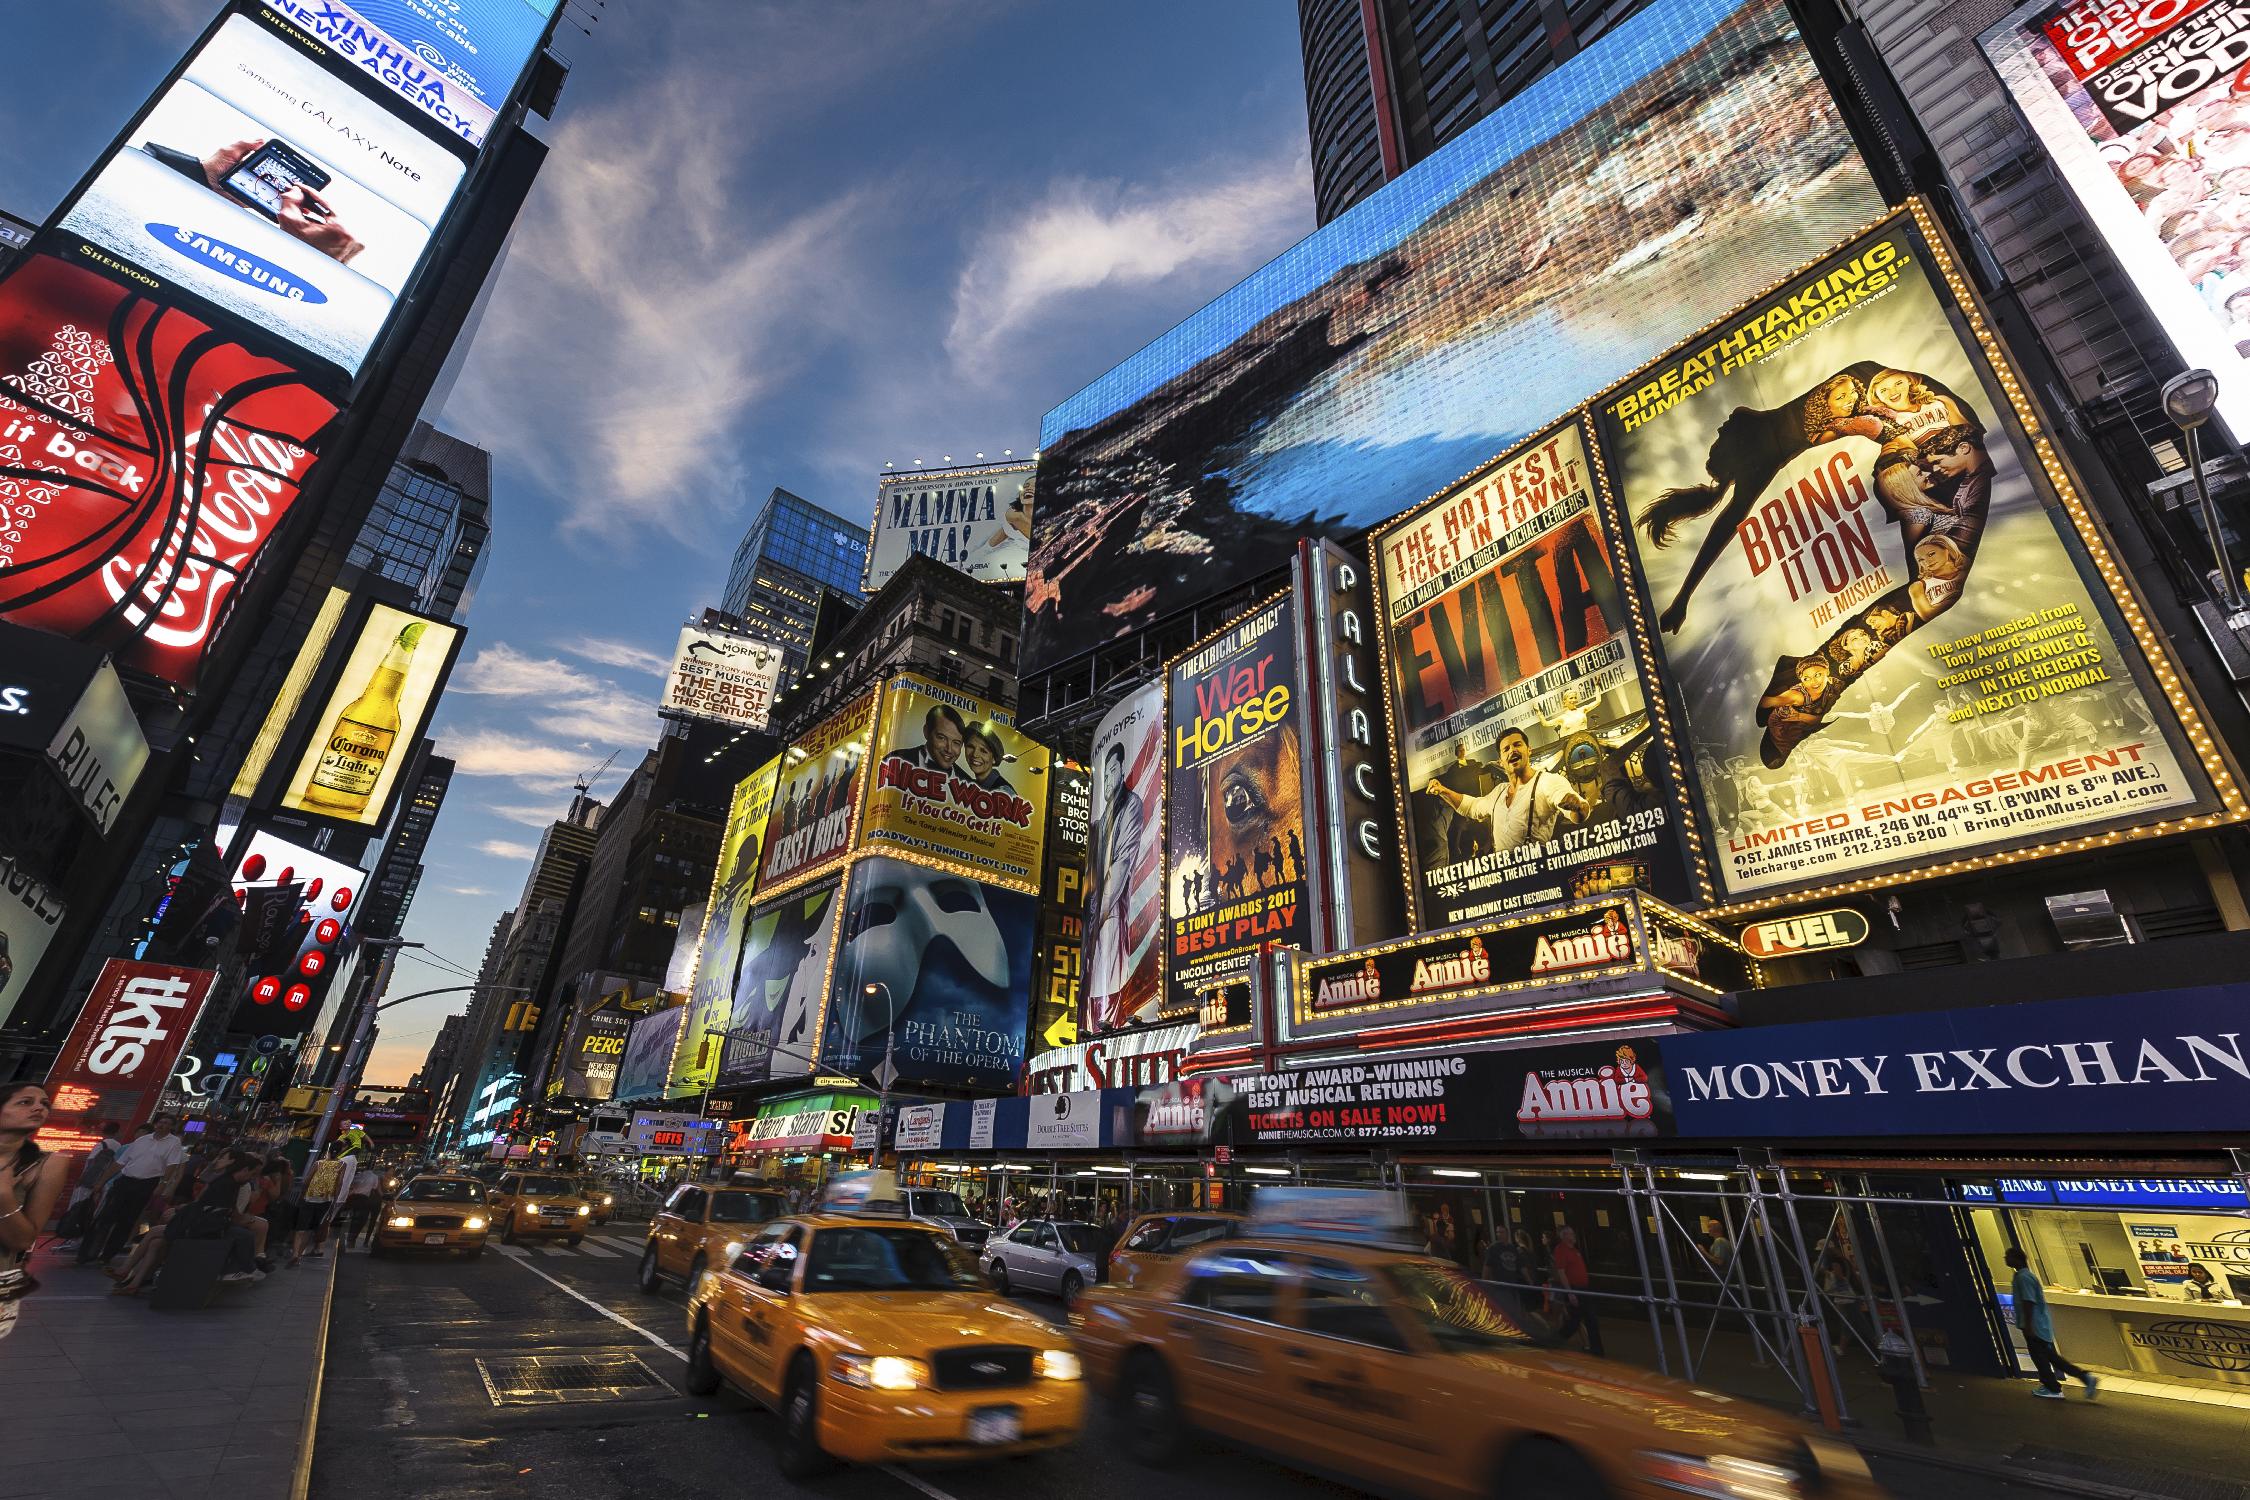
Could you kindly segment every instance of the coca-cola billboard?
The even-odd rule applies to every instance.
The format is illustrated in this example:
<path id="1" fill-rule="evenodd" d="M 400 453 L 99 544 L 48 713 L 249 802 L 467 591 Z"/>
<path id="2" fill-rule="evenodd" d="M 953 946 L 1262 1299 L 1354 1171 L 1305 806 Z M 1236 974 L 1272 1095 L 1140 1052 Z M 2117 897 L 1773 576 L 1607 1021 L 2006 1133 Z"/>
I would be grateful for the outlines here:
<path id="1" fill-rule="evenodd" d="M 40 1144 L 54 1151 L 89 1150 L 106 1123 L 118 1123 L 122 1139 L 130 1140 L 136 1127 L 149 1117 L 191 1034 L 217 975 L 211 971 L 112 959 L 105 964 L 45 1083 L 52 1104 L 48 1123 L 39 1133 Z"/>
<path id="2" fill-rule="evenodd" d="M 106 646 L 121 666 L 192 686 L 211 640 L 226 620 L 236 588 L 293 507 L 336 406 L 315 392 L 300 373 L 217 335 L 210 326 L 150 296 L 53 257 L 33 256 L 0 278 L 0 619 Z"/>

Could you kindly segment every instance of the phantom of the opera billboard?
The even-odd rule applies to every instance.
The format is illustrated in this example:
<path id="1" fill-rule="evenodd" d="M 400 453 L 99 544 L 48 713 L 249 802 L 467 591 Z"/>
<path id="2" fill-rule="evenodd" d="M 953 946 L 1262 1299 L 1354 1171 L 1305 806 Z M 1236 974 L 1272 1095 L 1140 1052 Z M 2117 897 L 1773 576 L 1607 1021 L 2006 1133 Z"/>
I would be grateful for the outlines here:
<path id="1" fill-rule="evenodd" d="M 719 1056 L 713 1039 L 728 1025 L 737 959 L 742 947 L 744 925 L 756 885 L 776 784 L 783 762 L 779 756 L 736 785 L 722 837 L 680 1034 L 677 1083 L 708 1088 Z"/>
<path id="2" fill-rule="evenodd" d="M 1086 888 L 1083 1034 L 1092 1036 L 1157 1018 L 1163 960 L 1164 916 L 1162 868 L 1164 856 L 1165 716 L 1163 683 L 1153 681 L 1119 701 L 1097 725 L 1092 742 L 1093 808 Z"/>
<path id="3" fill-rule="evenodd" d="M 902 675 L 886 686 L 861 845 L 961 868 L 982 880 L 1035 891 L 1038 883 L 1050 757 L 1047 749 L 1018 732 L 1011 714 L 975 696 L 920 678 Z"/>
<path id="4" fill-rule="evenodd" d="M 2250 0 L 2031 0 L 1983 33 L 1981 45 L 2065 183 L 2186 365 L 2208 369 L 2219 379 L 2219 412 L 2236 434 L 2250 433 L 2250 258 L 2250 73 Z"/>
<path id="5" fill-rule="evenodd" d="M 1024 462 L 964 469 L 883 474 L 879 481 L 876 513 L 870 531 L 863 591 L 871 595 L 882 588 L 913 555 L 929 556 L 982 583 L 1021 583 L 1025 577 L 1031 531 L 1034 463 Z"/>
<path id="6" fill-rule="evenodd" d="M 851 851 L 859 800 L 860 778 L 875 712 L 874 694 L 855 700 L 796 741 L 786 755 L 773 795 L 763 862 L 758 881 L 761 893 L 770 893 L 846 857 Z"/>
<path id="7" fill-rule="evenodd" d="M 824 1067 L 860 1077 L 877 1068 L 888 1051 L 903 1083 L 1013 1091 L 1025 1062 L 1038 896 L 885 857 L 859 859 L 851 869 L 848 904 L 836 949 L 835 976 L 820 1057 Z"/>
<path id="8" fill-rule="evenodd" d="M 1672 747 L 1649 703 L 1581 426 L 1573 419 L 1385 529 L 1373 541 L 1381 581 L 1382 631 L 1412 859 L 1409 874 L 1418 927 L 1433 928 L 1630 885 L 1680 900 L 1689 896 Z"/>
<path id="9" fill-rule="evenodd" d="M 1719 882 L 1727 897 L 1817 887 L 1904 867 L 1940 874 L 1984 853 L 2156 821 L 2205 802 L 2175 718 L 2149 684 L 2147 662 L 2087 562 L 2095 538 L 2044 483 L 1963 308 L 1948 291 L 1952 268 L 1912 218 L 1903 213 L 1829 255 L 1611 392 L 1597 408 L 1610 477 L 1628 523 L 1711 821 Z"/>
<path id="10" fill-rule="evenodd" d="M 1050 411 L 1043 420 L 1026 601 L 1025 670 L 1038 672 L 1281 567 L 1302 536 L 1346 537 L 1454 481 L 1596 393 L 1612 374 L 1651 358 L 1882 213 L 1884 205 L 1782 0 L 1654 0 L 1450 143 Z"/>
<path id="11" fill-rule="evenodd" d="M 1265 945 L 1303 946 L 1308 926 L 1298 613 L 1292 593 L 1272 598 L 1171 663 L 1166 681 L 1166 893 L 1170 944 L 1165 966 L 1163 1013 L 1192 1013 L 1199 1004 L 1198 992 L 1243 977 Z"/>
<path id="12" fill-rule="evenodd" d="M 192 687 L 212 641 L 229 618 L 235 589 L 291 512 L 336 408 L 288 367 L 223 338 L 211 326 L 152 297 L 52 257 L 33 255 L 0 279 L 0 514 L 0 619 L 107 645 L 119 666 Z"/>

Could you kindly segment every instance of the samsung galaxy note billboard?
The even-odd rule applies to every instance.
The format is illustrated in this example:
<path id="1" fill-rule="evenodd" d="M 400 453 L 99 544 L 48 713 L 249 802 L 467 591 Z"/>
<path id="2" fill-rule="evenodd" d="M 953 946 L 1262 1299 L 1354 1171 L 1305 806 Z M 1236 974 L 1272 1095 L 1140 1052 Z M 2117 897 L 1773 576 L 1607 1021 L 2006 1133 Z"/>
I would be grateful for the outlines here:
<path id="1" fill-rule="evenodd" d="M 428 115 L 442 132 L 472 146 L 482 144 L 514 83 L 541 42 L 558 0 L 317 0 L 263 0 L 268 9 L 323 43 L 345 67 L 357 71 Z"/>
<path id="2" fill-rule="evenodd" d="M 62 218 L 61 228 L 349 374 L 357 372 L 413 276 L 465 173 L 456 154 L 340 80 L 251 16 L 236 15 L 191 59 L 182 77 L 159 98 Z"/>

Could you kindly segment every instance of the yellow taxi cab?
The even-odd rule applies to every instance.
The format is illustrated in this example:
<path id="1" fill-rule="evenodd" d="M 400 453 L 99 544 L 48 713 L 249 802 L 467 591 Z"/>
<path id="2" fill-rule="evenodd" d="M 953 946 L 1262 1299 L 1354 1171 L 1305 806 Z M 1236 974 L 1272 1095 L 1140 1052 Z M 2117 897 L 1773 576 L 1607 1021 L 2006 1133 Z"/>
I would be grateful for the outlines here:
<path id="1" fill-rule="evenodd" d="M 683 1183 L 674 1192 L 651 1221 L 639 1268 L 639 1284 L 644 1291 L 657 1292 L 666 1278 L 677 1278 L 690 1290 L 707 1269 L 728 1266 L 759 1227 L 783 1215 L 787 1206 L 784 1194 L 774 1189 Z"/>
<path id="2" fill-rule="evenodd" d="M 1412 1251 L 1397 1199 L 1375 1193 L 1271 1188 L 1261 1193 L 1241 1237 L 1215 1241 L 1127 1286 L 1094 1287 L 1071 1316 L 1090 1384 L 1119 1403 L 1134 1457 L 1157 1466 L 1176 1458 L 1191 1430 L 1221 1435 L 1293 1465 L 1384 1493 L 1452 1500 L 1501 1495 L 1513 1500 L 1674 1500 L 1683 1495 L 1739 1500 L 1854 1500 L 1881 1495 L 1856 1450 L 1755 1405 L 1562 1348 L 1541 1347 L 1453 1263 Z"/>
<path id="3" fill-rule="evenodd" d="M 592 1177 L 583 1177 L 578 1180 L 578 1190 L 591 1209 L 591 1220 L 597 1226 L 607 1224 L 613 1218 L 615 1207 L 615 1193 L 599 1179 Z"/>
<path id="4" fill-rule="evenodd" d="M 392 1197 L 375 1229 L 369 1253 L 378 1257 L 395 1252 L 424 1251 L 459 1253 L 473 1259 L 483 1254 L 489 1226 L 489 1206 L 485 1186 L 472 1177 L 425 1173 L 405 1182 Z"/>
<path id="5" fill-rule="evenodd" d="M 503 1242 L 512 1244 L 524 1237 L 564 1237 L 569 1245 L 577 1245 L 592 1224 L 592 1211 L 570 1177 L 557 1173 L 529 1171 L 504 1173 L 490 1193 L 489 1218 L 501 1227 Z"/>
<path id="6" fill-rule="evenodd" d="M 1245 1216 L 1224 1210 L 1174 1210 L 1144 1214 L 1130 1222 L 1109 1258 L 1109 1279 L 1112 1284 L 1131 1286 L 1169 1262 L 1202 1245 L 1241 1234 Z"/>
<path id="7" fill-rule="evenodd" d="M 690 1287 L 687 1389 L 707 1395 L 726 1382 L 781 1414 L 779 1466 L 791 1478 L 805 1477 L 832 1462 L 880 1463 L 1015 1457 L 1068 1444 L 1079 1434 L 1085 1413 L 1079 1360 L 1063 1330 L 986 1292 L 972 1258 L 943 1227 L 914 1221 L 879 1199 L 773 1221 L 759 1229 L 732 1262 Z"/>

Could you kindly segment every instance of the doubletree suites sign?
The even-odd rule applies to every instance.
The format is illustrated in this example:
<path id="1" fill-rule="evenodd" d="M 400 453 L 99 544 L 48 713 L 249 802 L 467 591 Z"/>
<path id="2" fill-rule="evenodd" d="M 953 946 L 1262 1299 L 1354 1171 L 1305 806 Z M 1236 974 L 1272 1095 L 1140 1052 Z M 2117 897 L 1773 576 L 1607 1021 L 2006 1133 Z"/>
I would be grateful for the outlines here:
<path id="1" fill-rule="evenodd" d="M 1472 993 L 1572 981 L 1646 966 L 1629 910 L 1622 901 L 1603 901 L 1530 920 L 1461 928 L 1309 964 L 1301 970 L 1305 1014 L 1325 1016 L 1370 1006 L 1445 999 Z"/>

